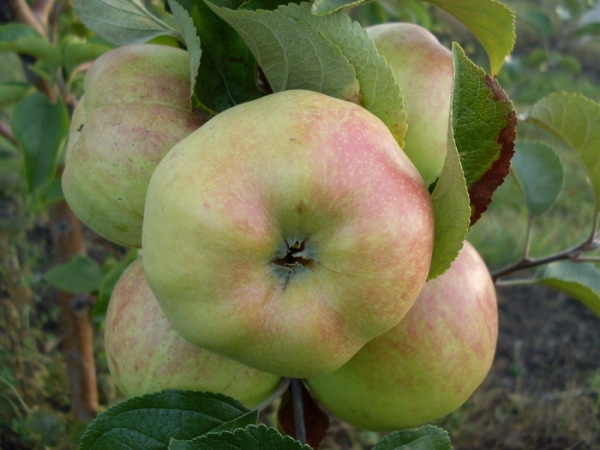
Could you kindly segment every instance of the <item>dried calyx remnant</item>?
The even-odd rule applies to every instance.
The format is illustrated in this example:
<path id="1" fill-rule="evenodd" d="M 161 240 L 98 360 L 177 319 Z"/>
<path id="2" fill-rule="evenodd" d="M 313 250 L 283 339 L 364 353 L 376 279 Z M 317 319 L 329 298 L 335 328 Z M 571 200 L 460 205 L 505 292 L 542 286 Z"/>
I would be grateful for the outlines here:
<path id="1" fill-rule="evenodd" d="M 306 244 L 304 240 L 294 240 L 291 245 L 286 241 L 287 250 L 283 256 L 273 260 L 272 264 L 279 266 L 291 274 L 295 273 L 302 268 L 310 265 L 312 260 L 307 253 L 305 248 Z"/>

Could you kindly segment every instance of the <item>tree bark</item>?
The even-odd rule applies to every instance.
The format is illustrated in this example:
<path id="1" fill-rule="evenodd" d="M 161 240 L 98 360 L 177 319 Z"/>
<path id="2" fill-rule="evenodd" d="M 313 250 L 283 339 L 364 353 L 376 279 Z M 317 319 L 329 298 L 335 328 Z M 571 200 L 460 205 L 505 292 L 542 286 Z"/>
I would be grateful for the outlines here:
<path id="1" fill-rule="evenodd" d="M 94 339 L 93 326 L 90 314 L 90 298 L 88 294 L 73 294 L 60 291 L 59 296 L 61 311 L 61 322 L 63 333 L 62 346 L 65 358 L 69 383 L 72 414 L 76 420 L 85 421 L 90 421 L 96 416 L 98 407 L 98 399 L 94 353 Z M 75 256 L 86 254 L 81 223 L 70 209 L 66 202 L 63 201 L 51 207 L 50 212 L 51 229 L 57 264 L 67 263 Z"/>

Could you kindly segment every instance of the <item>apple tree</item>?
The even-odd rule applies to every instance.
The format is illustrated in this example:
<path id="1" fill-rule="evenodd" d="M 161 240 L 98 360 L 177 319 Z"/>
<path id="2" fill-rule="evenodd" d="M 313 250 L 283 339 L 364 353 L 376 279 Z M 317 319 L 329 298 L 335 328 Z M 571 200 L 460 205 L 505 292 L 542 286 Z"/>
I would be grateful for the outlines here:
<path id="1" fill-rule="evenodd" d="M 46 192 L 62 183 L 61 195 L 83 222 L 110 241 L 137 248 L 109 279 L 114 287 L 106 318 L 106 350 L 111 373 L 128 399 L 98 416 L 88 428 L 79 448 L 213 449 L 218 448 L 318 448 L 329 421 L 319 404 L 349 423 L 370 430 L 394 431 L 375 446 L 376 450 L 417 446 L 429 449 L 451 449 L 447 432 L 424 424 L 457 409 L 480 384 L 491 366 L 497 337 L 496 283 L 544 284 L 566 292 L 600 315 L 600 274 L 595 265 L 599 181 L 600 104 L 567 91 L 549 94 L 519 114 L 496 78 L 515 43 L 515 12 L 495 0 L 427 0 L 462 22 L 488 54 L 483 68 L 473 62 L 456 42 L 448 50 L 422 27 L 399 22 L 362 28 L 351 13 L 362 1 L 170 0 L 163 4 L 129 0 L 72 0 L 79 19 L 106 42 L 104 47 L 80 49 L 95 64 L 82 67 L 61 55 L 29 26 L 0 28 L 0 46 L 38 57 L 37 73 L 86 73 L 83 96 L 76 102 L 68 90 L 53 98 L 23 90 L 13 113 L 10 131 L 25 155 L 25 175 L 33 191 Z M 589 237 L 574 247 L 539 258 L 529 256 L 529 232 L 520 260 L 491 274 L 466 237 L 491 204 L 494 193 L 509 175 L 518 181 L 531 222 L 551 209 L 563 187 L 563 166 L 552 145 L 559 141 L 575 154 L 587 174 L 595 201 Z M 278 430 L 257 424 L 259 411 L 279 397 Z M 546 142 L 517 140 L 518 119 L 538 128 Z M 79 256 L 46 275 L 60 285 L 64 271 L 91 264 Z M 63 178 L 55 177 L 57 161 L 68 134 Z M 43 116 L 33 134 L 27 119 L 34 109 Z M 39 136 L 47 136 L 51 150 L 40 150 Z M 51 87 L 65 88 L 63 78 L 49 79 Z M 75 110 L 70 120 L 65 98 Z"/>

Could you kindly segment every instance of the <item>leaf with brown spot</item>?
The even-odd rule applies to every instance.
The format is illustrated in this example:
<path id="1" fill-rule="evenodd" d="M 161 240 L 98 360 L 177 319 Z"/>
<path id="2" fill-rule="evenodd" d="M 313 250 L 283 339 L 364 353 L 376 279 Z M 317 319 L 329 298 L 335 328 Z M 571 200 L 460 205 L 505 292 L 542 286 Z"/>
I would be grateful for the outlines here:
<path id="1" fill-rule="evenodd" d="M 504 181 L 509 172 L 511 159 L 514 153 L 517 120 L 516 113 L 512 104 L 498 82 L 469 60 L 460 47 L 456 46 L 458 50 L 453 53 L 455 72 L 452 109 L 452 117 L 455 142 L 460 155 L 470 199 L 472 211 L 470 225 L 474 224 L 488 208 L 494 192 Z"/>
<path id="2" fill-rule="evenodd" d="M 301 388 L 307 444 L 313 448 L 318 449 L 320 443 L 325 437 L 330 425 L 329 417 L 312 397 L 303 383 L 301 383 Z M 291 385 L 283 395 L 281 401 L 277 414 L 280 431 L 292 437 L 296 438 L 296 434 L 292 398 L 292 386 Z"/>

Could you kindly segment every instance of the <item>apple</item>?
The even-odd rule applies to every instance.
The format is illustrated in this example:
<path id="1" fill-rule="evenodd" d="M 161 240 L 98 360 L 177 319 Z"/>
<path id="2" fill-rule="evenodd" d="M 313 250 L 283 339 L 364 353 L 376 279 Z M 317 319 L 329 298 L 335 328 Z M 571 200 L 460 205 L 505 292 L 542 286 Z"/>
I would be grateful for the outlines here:
<path id="1" fill-rule="evenodd" d="M 62 180 L 64 195 L 73 212 L 90 228 L 110 241 L 123 245 L 137 247 L 141 246 L 141 233 L 146 190 L 154 168 L 173 145 L 203 124 L 205 120 L 193 114 L 190 101 L 190 74 L 188 54 L 180 49 L 158 45 L 145 44 L 122 47 L 104 54 L 95 61 L 85 77 L 85 94 L 74 111 Z"/>
<path id="2" fill-rule="evenodd" d="M 105 323 L 105 350 L 109 369 L 118 388 L 128 397 L 139 396 L 167 389 L 206 391 L 225 394 L 237 399 L 250 408 L 255 406 L 270 396 L 276 389 L 280 381 L 280 377 L 255 370 L 196 346 L 183 339 L 170 325 L 163 313 L 145 278 L 141 259 L 137 259 L 123 273 L 114 289 L 110 300 Z"/>
<path id="3" fill-rule="evenodd" d="M 482 382 L 490 369 L 495 352 L 498 329 L 497 303 L 494 285 L 484 262 L 472 246 L 466 241 L 463 248 L 448 271 L 437 278 L 427 282 L 415 304 L 401 322 L 388 332 L 366 344 L 350 361 L 336 371 L 323 377 L 309 378 L 306 382 L 313 395 L 329 412 L 356 427 L 374 431 L 388 431 L 413 427 L 446 415 L 461 406 Z"/>
<path id="4" fill-rule="evenodd" d="M 447 136 L 453 77 L 453 64 L 451 52 L 441 44 L 433 34 L 418 25 L 407 23 L 388 23 L 365 28 L 369 36 L 373 40 L 380 55 L 384 56 L 394 73 L 404 98 L 404 106 L 407 113 L 408 130 L 404 139 L 405 144 L 403 149 L 420 172 L 427 185 L 431 184 L 439 175 L 443 166 L 447 150 Z"/>
<path id="5" fill-rule="evenodd" d="M 345 363 L 367 342 L 395 326 L 412 305 L 426 280 L 431 260 L 434 230 L 432 208 L 428 191 L 417 170 L 401 150 L 384 124 L 367 110 L 355 104 L 310 91 L 292 90 L 273 94 L 234 107 L 218 115 L 173 147 L 156 169 L 149 184 L 143 230 L 144 267 L 148 281 L 170 323 L 186 340 L 265 372 L 297 378 L 327 374 Z"/>

